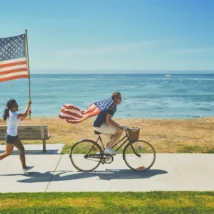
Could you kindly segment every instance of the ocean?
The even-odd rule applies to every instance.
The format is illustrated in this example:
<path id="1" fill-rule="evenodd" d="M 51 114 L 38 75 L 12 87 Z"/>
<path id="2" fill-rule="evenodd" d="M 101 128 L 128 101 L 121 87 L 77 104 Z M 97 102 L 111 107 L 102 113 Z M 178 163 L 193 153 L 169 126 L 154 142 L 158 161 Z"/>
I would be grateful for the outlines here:
<path id="1" fill-rule="evenodd" d="M 32 104 L 32 117 L 51 116 L 58 117 L 62 104 L 73 104 L 84 110 L 93 102 L 109 98 L 113 92 L 117 91 L 121 92 L 123 98 L 122 103 L 119 107 L 114 117 L 119 118 L 190 118 L 214 116 L 214 74 L 173 74 L 169 77 L 164 74 L 31 74 L 31 94 Z M 28 100 L 28 79 L 21 79 L 0 83 L 0 112 L 3 112 L 7 101 L 12 98 L 16 99 L 20 107 L 20 112 L 24 111 Z"/>

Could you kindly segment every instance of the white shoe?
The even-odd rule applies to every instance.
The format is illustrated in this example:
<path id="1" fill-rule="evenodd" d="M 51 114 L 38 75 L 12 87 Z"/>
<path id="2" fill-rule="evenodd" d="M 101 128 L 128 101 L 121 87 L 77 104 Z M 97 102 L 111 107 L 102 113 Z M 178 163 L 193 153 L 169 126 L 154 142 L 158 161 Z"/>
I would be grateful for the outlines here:
<path id="1" fill-rule="evenodd" d="M 105 148 L 104 153 L 105 154 L 107 154 L 116 155 L 116 151 L 115 151 L 110 148 Z"/>
<path id="2" fill-rule="evenodd" d="M 27 167 L 23 168 L 23 171 L 24 173 L 32 169 L 34 166 L 25 166 Z"/>

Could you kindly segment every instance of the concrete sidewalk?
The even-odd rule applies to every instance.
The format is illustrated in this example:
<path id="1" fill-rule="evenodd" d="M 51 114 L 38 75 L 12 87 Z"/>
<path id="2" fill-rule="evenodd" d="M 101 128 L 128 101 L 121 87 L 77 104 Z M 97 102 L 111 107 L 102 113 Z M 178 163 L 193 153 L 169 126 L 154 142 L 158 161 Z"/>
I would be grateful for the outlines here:
<path id="1" fill-rule="evenodd" d="M 214 176 L 214 154 L 157 154 L 156 162 L 149 171 L 139 173 L 131 170 L 125 165 L 121 155 L 117 155 L 113 163 L 99 166 L 96 171 L 88 173 L 77 172 L 72 165 L 68 156 L 69 155 L 61 155 L 60 152 L 62 145 L 58 144 L 48 144 L 47 147 L 48 152 L 46 154 L 42 154 L 41 145 L 25 145 L 26 151 L 26 157 L 28 165 L 33 165 L 34 167 L 29 173 L 23 174 L 21 170 L 21 166 L 17 152 L 13 155 L 1 161 L 0 162 L 0 192 L 72 192 L 95 191 L 103 192 L 104 191 L 214 191 L 214 184 L 213 180 Z M 0 152 L 2 152 L 5 146 L 0 146 Z"/>

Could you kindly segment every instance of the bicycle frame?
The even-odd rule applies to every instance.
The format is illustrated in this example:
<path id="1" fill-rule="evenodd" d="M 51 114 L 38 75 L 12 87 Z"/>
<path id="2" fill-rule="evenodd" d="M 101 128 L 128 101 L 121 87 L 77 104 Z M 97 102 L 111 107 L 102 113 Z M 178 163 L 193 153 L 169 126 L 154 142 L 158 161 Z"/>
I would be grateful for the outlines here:
<path id="1" fill-rule="evenodd" d="M 126 135 L 113 146 L 112 149 L 116 146 L 121 142 L 123 141 L 123 143 L 117 148 L 115 149 L 116 153 L 127 141 L 130 142 L 130 140 L 129 140 L 127 132 L 126 131 Z M 97 140 L 96 143 L 98 143 L 100 141 L 102 145 L 104 151 L 104 146 L 101 136 L 99 135 Z"/>
<path id="2" fill-rule="evenodd" d="M 72 163 L 77 170 L 82 171 L 91 171 L 97 168 L 100 164 L 100 163 L 105 164 L 109 164 L 113 162 L 114 160 L 114 155 L 103 152 L 105 148 L 101 136 L 99 135 L 96 141 L 88 139 L 85 139 L 80 141 L 75 144 L 74 145 L 71 149 L 69 157 L 70 157 Z M 123 147 L 122 155 L 123 159 L 128 167 L 135 171 L 140 171 L 140 170 L 144 171 L 150 168 L 154 164 L 155 160 L 155 151 L 153 147 L 148 142 L 141 140 L 135 139 L 137 140 L 130 140 L 127 131 L 125 131 L 125 136 L 120 140 L 116 142 L 112 148 L 118 147 L 117 148 L 113 150 L 117 151 L 122 147 L 125 145 L 124 149 Z M 144 165 L 137 168 L 131 164 L 131 166 L 129 160 L 127 163 L 127 157 L 131 155 L 132 158 L 133 152 L 132 154 L 132 150 L 136 156 L 140 157 L 142 156 L 140 155 L 145 153 L 140 151 L 138 154 L 138 141 L 141 143 L 145 143 L 151 150 L 152 151 L 148 153 L 153 153 L 149 156 L 153 155 L 153 158 L 151 163 L 146 169 Z M 78 144 L 82 143 L 84 142 L 88 142 L 92 144 L 87 150 L 88 152 L 79 153 L 84 156 L 85 159 L 90 159 L 88 160 L 98 162 L 92 169 L 84 169 L 77 166 L 73 158 L 72 159 L 72 154 L 80 154 L 78 153 L 73 153 L 74 149 Z M 93 150 L 93 154 L 90 154 L 92 150 Z M 99 142 L 99 140 L 101 142 L 101 146 Z M 136 151 L 135 148 L 135 144 L 136 146 Z M 145 150 L 146 154 L 147 150 Z M 130 151 L 131 148 L 131 153 Z"/>

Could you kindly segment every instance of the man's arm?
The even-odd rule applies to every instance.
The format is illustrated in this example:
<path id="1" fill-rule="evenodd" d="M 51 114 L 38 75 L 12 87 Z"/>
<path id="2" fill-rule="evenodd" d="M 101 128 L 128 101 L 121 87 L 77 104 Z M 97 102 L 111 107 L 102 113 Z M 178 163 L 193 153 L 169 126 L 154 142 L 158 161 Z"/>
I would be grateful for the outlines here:
<path id="1" fill-rule="evenodd" d="M 112 119 L 112 115 L 111 114 L 107 114 L 106 121 L 107 124 L 117 129 L 121 129 L 122 131 L 122 127 L 117 123 L 113 120 Z"/>

